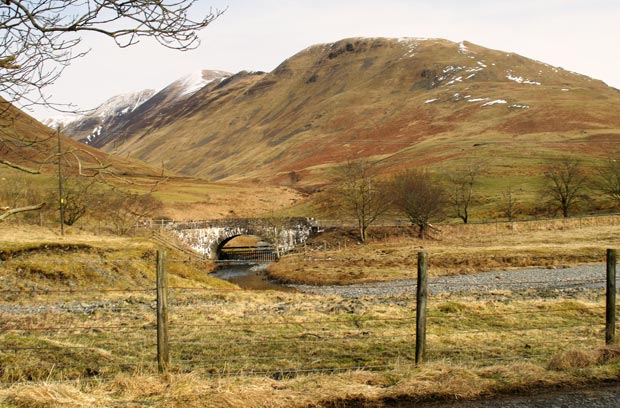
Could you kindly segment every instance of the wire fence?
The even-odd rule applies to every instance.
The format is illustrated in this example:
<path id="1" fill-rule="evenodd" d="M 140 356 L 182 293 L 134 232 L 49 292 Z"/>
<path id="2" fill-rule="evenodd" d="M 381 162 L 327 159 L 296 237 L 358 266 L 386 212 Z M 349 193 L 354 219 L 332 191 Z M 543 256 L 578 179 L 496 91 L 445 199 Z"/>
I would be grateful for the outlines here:
<path id="1" fill-rule="evenodd" d="M 593 349 L 610 343 L 609 332 L 611 323 L 615 340 L 617 307 L 607 294 L 611 278 L 615 286 L 615 267 L 596 266 L 597 272 L 590 276 L 553 282 L 532 277 L 515 281 L 496 280 L 493 286 L 481 288 L 479 282 L 458 283 L 458 294 L 450 290 L 453 281 L 447 277 L 429 280 L 429 304 L 420 307 L 418 281 L 346 286 L 343 290 L 379 290 L 352 296 L 247 291 L 234 288 L 189 287 L 185 285 L 155 286 L 155 268 L 160 278 L 167 264 L 150 260 L 75 260 L 68 262 L 50 259 L 34 261 L 19 257 L 0 262 L 0 381 L 3 386 L 17 383 L 45 381 L 107 381 L 122 372 L 156 373 L 160 370 L 194 373 L 205 376 L 261 375 L 281 379 L 312 373 L 335 373 L 353 370 L 387 370 L 413 367 L 424 362 L 438 361 L 476 367 L 524 361 L 545 365 L 552 357 L 576 346 Z M 423 309 L 426 329 L 422 341 L 419 336 L 420 313 Z M 119 280 L 110 271 L 121 270 L 131 279 Z M 161 315 L 161 291 L 165 291 L 165 320 Z M 69 286 L 80 273 L 85 277 L 81 285 Z M 548 292 L 547 285 L 571 290 Z M 423 360 L 416 361 L 422 342 Z M 163 366 L 161 352 L 165 345 L 166 357 Z M 165 324 L 165 337 L 160 335 Z M 52 281 L 66 285 L 50 285 Z M 610 306 L 613 310 L 610 324 Z"/>

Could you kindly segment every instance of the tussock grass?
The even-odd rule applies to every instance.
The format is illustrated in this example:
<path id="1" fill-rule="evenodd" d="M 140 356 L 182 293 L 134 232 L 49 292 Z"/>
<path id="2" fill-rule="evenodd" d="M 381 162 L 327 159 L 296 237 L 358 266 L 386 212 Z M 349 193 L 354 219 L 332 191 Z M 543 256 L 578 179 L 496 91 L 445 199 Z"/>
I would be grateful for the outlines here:
<path id="1" fill-rule="evenodd" d="M 554 355 L 548 366 L 548 370 L 561 371 L 590 368 L 601 365 L 610 365 L 608 364 L 620 365 L 620 347 L 617 345 L 612 345 L 591 350 L 575 349 L 571 349 Z"/>
<path id="2" fill-rule="evenodd" d="M 154 289 L 156 252 L 159 247 L 156 243 L 144 238 L 130 238 L 93 234 L 82 232 L 63 237 L 59 236 L 56 231 L 41 227 L 0 224 L 0 290 L 23 291 L 30 291 L 29 297 L 36 297 L 39 291 L 69 290 L 77 292 L 73 299 L 79 299 L 82 290 L 138 289 Z M 214 265 L 188 259 L 186 255 L 169 250 L 169 282 L 171 286 L 193 287 L 230 288 L 234 286 L 222 281 L 211 277 L 207 274 L 214 269 Z M 21 294 L 12 295 L 8 292 L 6 300 L 19 301 Z"/>

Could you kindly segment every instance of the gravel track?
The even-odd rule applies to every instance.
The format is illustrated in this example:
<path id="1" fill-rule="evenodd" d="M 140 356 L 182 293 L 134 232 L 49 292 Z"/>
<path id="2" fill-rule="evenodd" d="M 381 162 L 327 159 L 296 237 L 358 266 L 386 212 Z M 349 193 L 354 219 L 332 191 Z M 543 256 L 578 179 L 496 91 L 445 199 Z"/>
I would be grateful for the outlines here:
<path id="1" fill-rule="evenodd" d="M 409 407 L 440 408 L 484 408 L 491 407 L 514 408 L 618 408 L 620 399 L 620 385 L 611 385 L 593 386 L 575 389 L 555 390 L 542 390 L 536 393 L 526 395 L 514 396 L 503 396 L 472 401 L 424 403 L 412 404 L 409 405 L 405 404 L 394 405 L 402 408 Z"/>
<path id="2" fill-rule="evenodd" d="M 428 289 L 430 294 L 449 293 L 465 293 L 503 291 L 550 291 L 577 292 L 595 288 L 604 288 L 606 284 L 606 264 L 591 264 L 557 269 L 540 269 L 536 268 L 515 270 L 486 272 L 464 275 L 436 277 L 428 278 Z M 348 298 L 355 298 L 368 296 L 377 297 L 389 297 L 415 293 L 416 279 L 387 282 L 335 286 L 290 285 L 301 292 L 306 293 L 328 295 L 337 295 Z"/>

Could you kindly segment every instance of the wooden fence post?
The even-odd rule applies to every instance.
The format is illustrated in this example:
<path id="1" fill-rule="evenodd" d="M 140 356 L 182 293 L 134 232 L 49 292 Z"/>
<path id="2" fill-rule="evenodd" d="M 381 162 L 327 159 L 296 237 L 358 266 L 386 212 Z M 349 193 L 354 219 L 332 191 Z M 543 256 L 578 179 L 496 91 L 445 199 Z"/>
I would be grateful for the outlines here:
<path id="1" fill-rule="evenodd" d="M 418 252 L 418 267 L 416 309 L 416 334 L 415 365 L 423 364 L 425 356 L 426 334 L 426 316 L 427 294 L 428 296 L 427 287 L 428 254 L 425 252 Z"/>
<path id="2" fill-rule="evenodd" d="M 617 254 L 617 250 L 611 249 L 607 249 L 607 273 L 606 296 L 606 324 L 605 339 L 607 345 L 615 343 L 616 306 L 616 274 Z"/>
<path id="3" fill-rule="evenodd" d="M 157 351 L 158 371 L 165 374 L 170 364 L 170 360 L 168 342 L 168 326 L 167 303 L 167 278 L 166 251 L 160 248 L 157 252 L 156 283 L 157 281 Z"/>

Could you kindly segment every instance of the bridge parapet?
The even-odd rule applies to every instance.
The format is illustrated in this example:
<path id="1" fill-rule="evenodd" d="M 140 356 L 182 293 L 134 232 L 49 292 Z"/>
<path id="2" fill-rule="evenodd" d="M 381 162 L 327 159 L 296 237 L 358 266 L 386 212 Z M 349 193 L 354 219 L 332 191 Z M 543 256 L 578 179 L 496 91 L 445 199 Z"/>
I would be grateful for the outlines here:
<path id="1" fill-rule="evenodd" d="M 167 223 L 161 226 L 178 237 L 181 241 L 192 248 L 197 252 L 211 259 L 216 259 L 220 249 L 228 240 L 241 235 L 255 235 L 272 244 L 281 254 L 292 250 L 295 246 L 303 244 L 309 237 L 318 231 L 318 225 L 314 219 L 308 218 L 296 217 L 294 218 L 251 218 L 229 219 L 199 220 Z"/>

